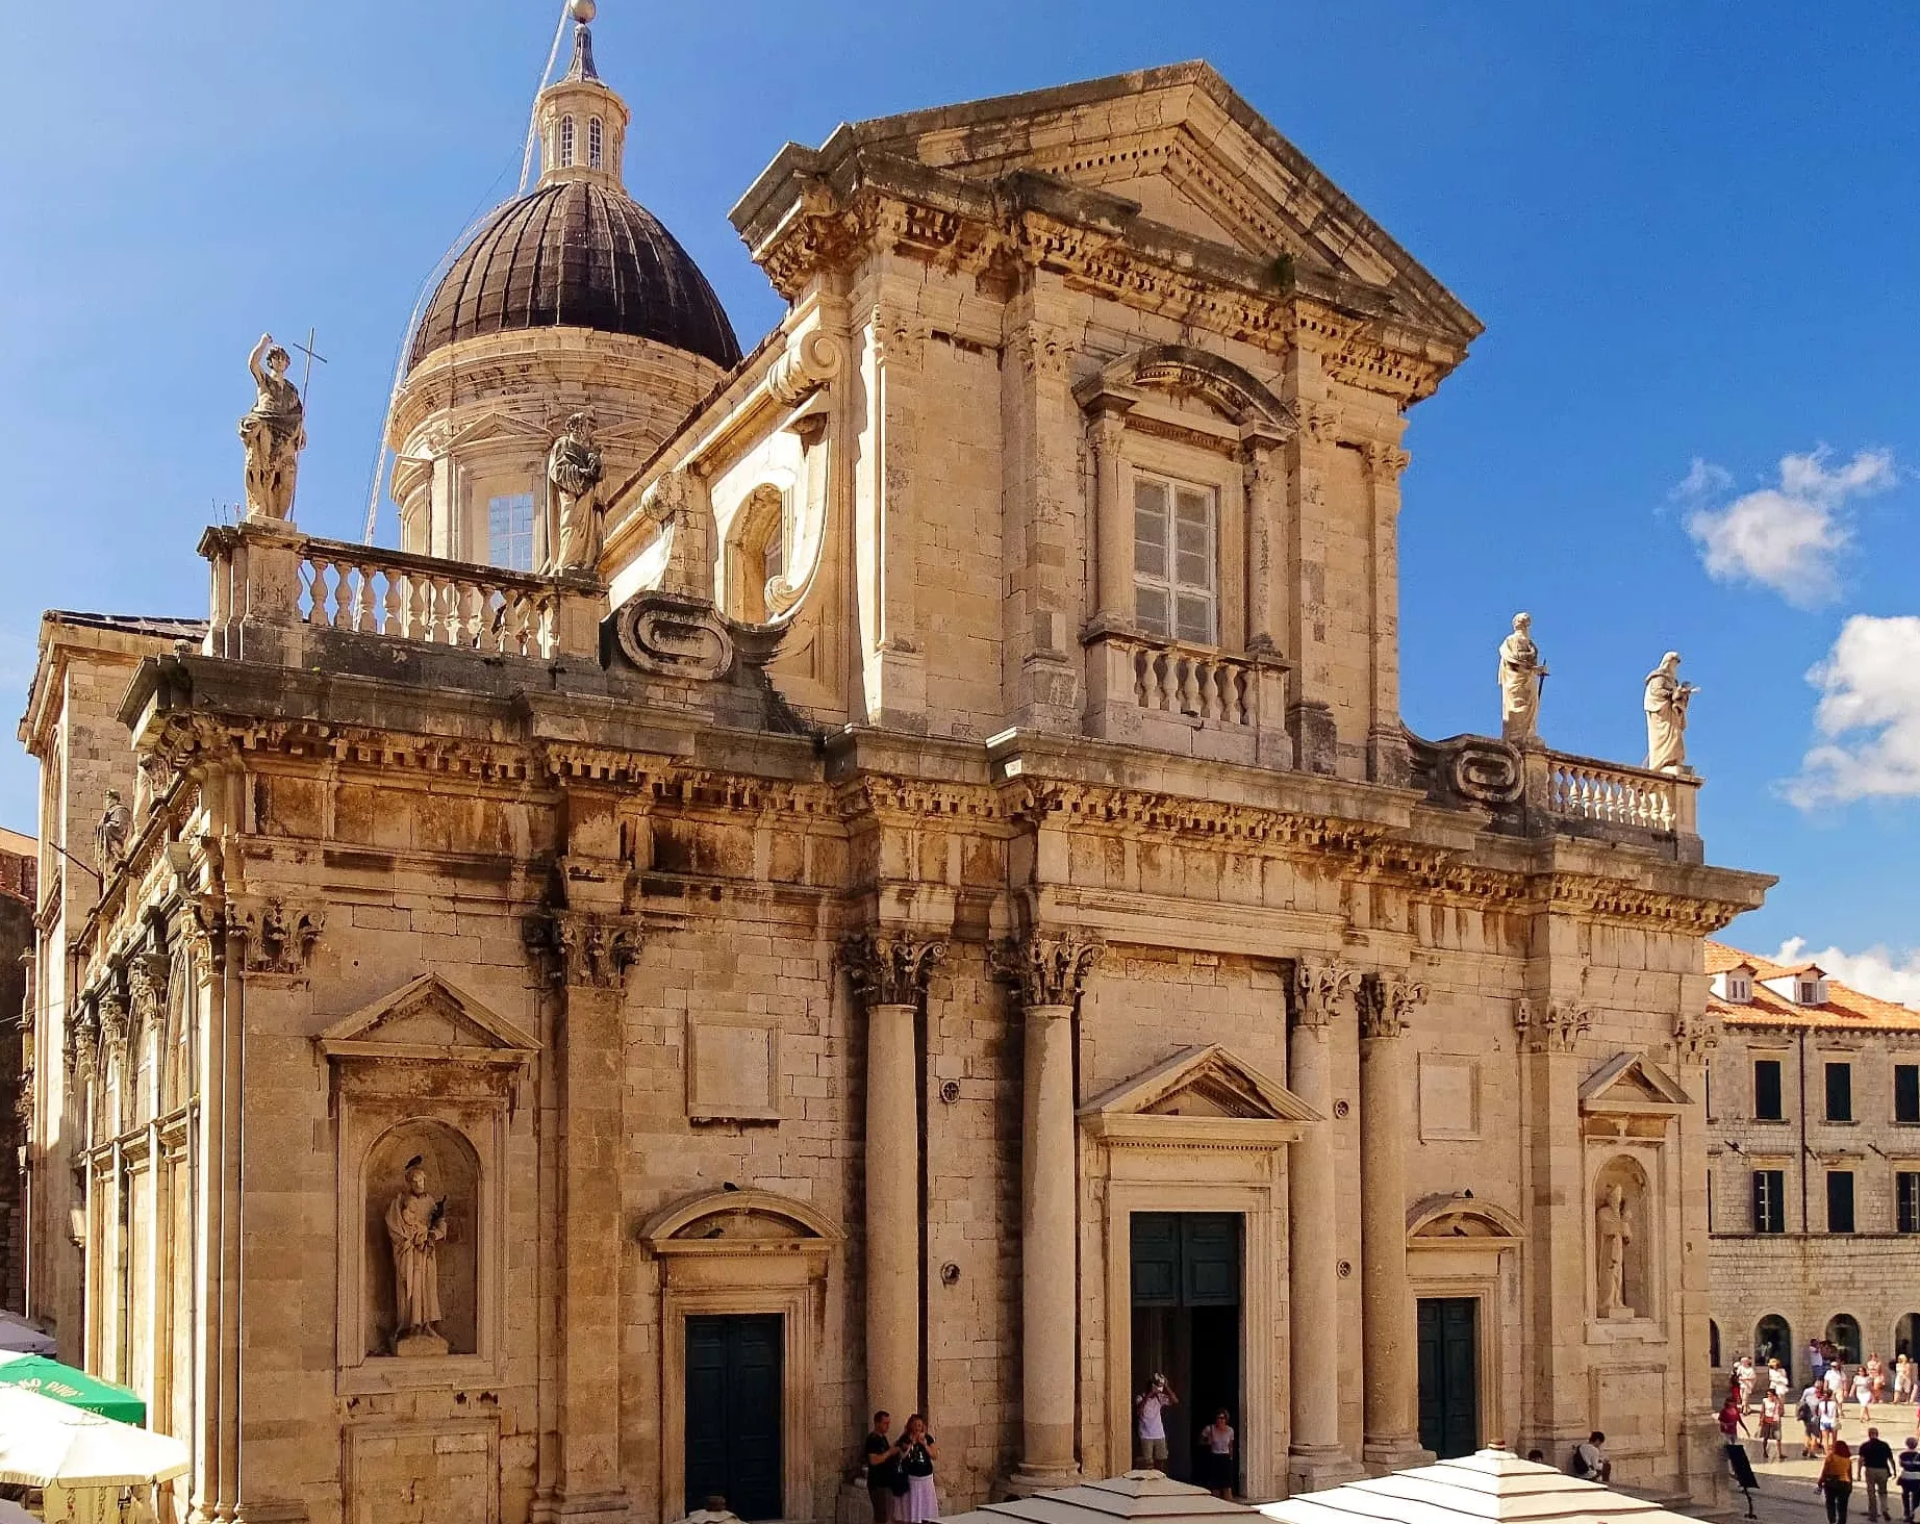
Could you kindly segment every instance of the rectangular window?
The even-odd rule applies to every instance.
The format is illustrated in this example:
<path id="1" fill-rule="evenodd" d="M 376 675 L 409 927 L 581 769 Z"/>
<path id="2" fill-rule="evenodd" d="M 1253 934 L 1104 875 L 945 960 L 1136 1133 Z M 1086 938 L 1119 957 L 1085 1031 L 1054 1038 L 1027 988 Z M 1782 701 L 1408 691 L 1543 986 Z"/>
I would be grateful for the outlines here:
<path id="1" fill-rule="evenodd" d="M 1902 1233 L 1920 1233 L 1920 1172 L 1903 1171 L 1896 1173 L 1896 1229 Z"/>
<path id="2" fill-rule="evenodd" d="M 1217 562 L 1215 497 L 1212 490 L 1141 475 L 1135 479 L 1135 613 L 1138 624 L 1149 634 L 1204 645 L 1216 644 Z"/>
<path id="3" fill-rule="evenodd" d="M 1755 1170 L 1752 1175 L 1753 1199 L 1753 1230 L 1757 1233 L 1777 1234 L 1784 1233 L 1784 1170 Z"/>
<path id="4" fill-rule="evenodd" d="M 488 556 L 490 564 L 507 569 L 529 571 L 533 570 L 533 500 L 530 492 L 491 496 L 488 501 Z"/>
<path id="5" fill-rule="evenodd" d="M 1852 1171 L 1834 1170 L 1826 1174 L 1827 1214 L 1827 1230 L 1831 1233 L 1851 1233 L 1855 1231 L 1854 1176 Z"/>
<path id="6" fill-rule="evenodd" d="M 1826 1121 L 1835 1122 L 1849 1122 L 1853 1120 L 1851 1100 L 1851 1064 L 1847 1062 L 1827 1062 L 1825 1068 Z"/>
<path id="7" fill-rule="evenodd" d="M 1894 1068 L 1894 1120 L 1899 1123 L 1920 1124 L 1920 1064 L 1896 1064 Z"/>
<path id="8" fill-rule="evenodd" d="M 1756 1119 L 1774 1121 L 1783 1120 L 1782 1062 L 1777 1059 L 1761 1059 L 1754 1062 L 1754 1115 Z"/>

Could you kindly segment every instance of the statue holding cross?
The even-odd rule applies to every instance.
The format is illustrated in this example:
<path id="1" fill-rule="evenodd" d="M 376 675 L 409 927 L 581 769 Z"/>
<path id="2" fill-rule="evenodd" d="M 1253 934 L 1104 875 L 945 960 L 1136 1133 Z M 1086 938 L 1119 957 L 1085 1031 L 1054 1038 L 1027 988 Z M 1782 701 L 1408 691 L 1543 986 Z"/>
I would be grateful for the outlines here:
<path id="1" fill-rule="evenodd" d="M 286 376 L 291 361 L 288 351 L 274 342 L 270 334 L 262 334 L 247 362 L 257 388 L 256 403 L 240 421 L 239 430 L 246 456 L 245 489 L 246 516 L 250 519 L 290 520 L 300 452 L 307 442 L 302 394 Z"/>

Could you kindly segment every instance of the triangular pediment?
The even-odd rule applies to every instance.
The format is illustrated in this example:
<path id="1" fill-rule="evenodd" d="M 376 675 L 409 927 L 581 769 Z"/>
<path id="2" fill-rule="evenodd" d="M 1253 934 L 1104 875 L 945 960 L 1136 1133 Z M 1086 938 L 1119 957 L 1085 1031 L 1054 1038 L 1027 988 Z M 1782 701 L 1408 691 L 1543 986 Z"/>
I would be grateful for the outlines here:
<path id="1" fill-rule="evenodd" d="M 330 1026 L 317 1038 L 321 1050 L 330 1058 L 359 1057 L 440 1057 L 468 1062 L 519 1063 L 531 1058 L 541 1048 L 538 1039 L 439 975 L 430 972 Z"/>
<path id="2" fill-rule="evenodd" d="M 1580 1106 L 1583 1111 L 1662 1111 L 1691 1104 L 1691 1099 L 1675 1079 L 1656 1063 L 1642 1055 L 1623 1052 L 1615 1056 L 1586 1079 L 1580 1087 Z"/>
<path id="3" fill-rule="evenodd" d="M 993 182 L 1024 171 L 1132 204 L 1141 219 L 1269 264 L 1285 256 L 1302 275 L 1363 287 L 1388 298 L 1391 308 L 1465 342 L 1483 327 L 1470 311 L 1248 104 L 1205 62 L 1191 62 L 1081 83 L 861 122 L 850 130 L 862 147 L 921 164 L 966 181 Z"/>
<path id="4" fill-rule="evenodd" d="M 440 445 L 441 451 L 460 450 L 479 444 L 506 440 L 536 443 L 544 450 L 548 434 L 528 420 L 501 413 L 487 413 L 461 426 Z"/>
<path id="5" fill-rule="evenodd" d="M 1083 1108 L 1082 1117 L 1181 1117 L 1310 1123 L 1322 1119 L 1307 1103 L 1218 1044 L 1180 1050 L 1152 1068 L 1102 1093 Z"/>

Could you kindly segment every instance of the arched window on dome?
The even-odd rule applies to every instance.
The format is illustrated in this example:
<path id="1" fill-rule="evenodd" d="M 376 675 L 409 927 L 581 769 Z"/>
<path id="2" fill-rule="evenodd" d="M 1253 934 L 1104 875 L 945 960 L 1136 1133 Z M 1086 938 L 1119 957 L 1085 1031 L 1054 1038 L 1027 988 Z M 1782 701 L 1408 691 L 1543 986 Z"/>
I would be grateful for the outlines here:
<path id="1" fill-rule="evenodd" d="M 588 163 L 590 168 L 599 169 L 603 164 L 603 133 L 602 118 L 595 116 L 589 119 L 588 130 Z"/>
<path id="2" fill-rule="evenodd" d="M 575 122 L 571 115 L 562 116 L 560 127 L 559 162 L 562 167 L 572 166 L 575 161 Z"/>

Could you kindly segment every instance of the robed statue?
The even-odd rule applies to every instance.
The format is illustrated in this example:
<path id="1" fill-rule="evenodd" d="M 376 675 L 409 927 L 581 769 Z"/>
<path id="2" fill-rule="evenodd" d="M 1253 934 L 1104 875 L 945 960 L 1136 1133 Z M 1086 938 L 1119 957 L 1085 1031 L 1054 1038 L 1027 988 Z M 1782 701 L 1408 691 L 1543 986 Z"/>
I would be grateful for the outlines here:
<path id="1" fill-rule="evenodd" d="M 1631 1318 L 1634 1310 L 1626 1303 L 1625 1284 L 1627 1249 L 1633 1236 L 1626 1212 L 1624 1188 L 1616 1182 L 1608 1188 L 1596 1212 L 1595 1229 L 1598 1269 L 1596 1312 L 1600 1318 Z"/>
<path id="2" fill-rule="evenodd" d="M 550 573 L 594 571 L 601 553 L 603 507 L 599 496 L 604 467 L 601 452 L 595 441 L 592 415 L 578 411 L 568 418 L 565 429 L 550 448 L 546 470 L 557 504 L 556 546 L 547 566 Z"/>
<path id="3" fill-rule="evenodd" d="M 1643 707 L 1646 715 L 1648 739 L 1647 769 L 1657 771 L 1681 771 L 1685 764 L 1685 736 L 1690 700 L 1698 690 L 1692 685 L 1681 681 L 1677 675 L 1681 660 L 1679 653 L 1670 651 L 1664 655 L 1658 667 L 1648 675 L 1645 683 Z"/>
<path id="4" fill-rule="evenodd" d="M 127 855 L 132 825 L 132 815 L 117 789 L 105 789 L 103 812 L 95 827 L 94 847 L 96 865 L 103 874 L 109 874 L 124 862 Z"/>
<path id="5" fill-rule="evenodd" d="M 285 348 L 273 343 L 270 333 L 261 335 L 249 358 L 249 368 L 257 388 L 256 403 L 240 421 L 239 432 L 246 453 L 245 504 L 247 518 L 285 521 L 291 517 L 299 455 L 308 440 L 304 426 L 304 404 L 297 387 L 286 378 L 291 358 Z"/>
<path id="6" fill-rule="evenodd" d="M 1511 633 L 1502 641 L 1499 649 L 1498 680 L 1501 694 L 1502 736 L 1507 742 L 1522 745 L 1538 739 L 1537 727 L 1543 681 L 1550 674 L 1531 635 L 1531 615 L 1522 611 L 1513 617 Z"/>
<path id="7" fill-rule="evenodd" d="M 406 1165 L 403 1188 L 393 1197 L 384 1219 L 391 1242 L 394 1272 L 394 1353 L 400 1355 L 445 1354 L 448 1347 L 439 1327 L 442 1316 L 439 1294 L 437 1248 L 447 1237 L 446 1199 L 432 1196 L 420 1156 L 414 1156 Z"/>

